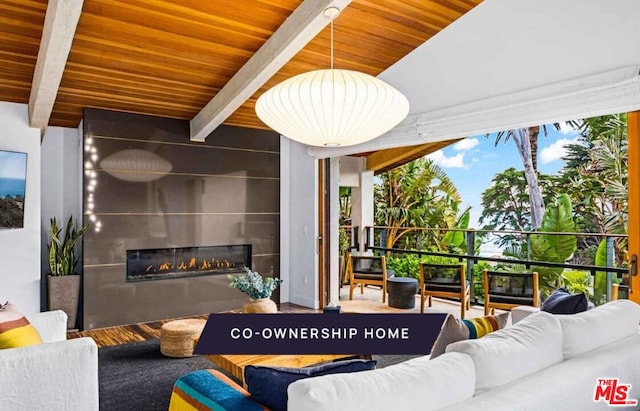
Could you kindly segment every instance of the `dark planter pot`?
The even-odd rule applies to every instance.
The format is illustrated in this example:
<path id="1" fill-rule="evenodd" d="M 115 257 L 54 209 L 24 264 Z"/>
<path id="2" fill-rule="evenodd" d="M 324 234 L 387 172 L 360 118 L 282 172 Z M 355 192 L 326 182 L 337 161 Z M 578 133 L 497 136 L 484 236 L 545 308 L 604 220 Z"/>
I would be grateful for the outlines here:
<path id="1" fill-rule="evenodd" d="M 62 310 L 68 315 L 67 329 L 71 329 L 75 328 L 78 307 L 80 286 L 80 275 L 54 276 L 48 274 L 47 278 L 48 298 L 48 306 L 49 310 Z"/>

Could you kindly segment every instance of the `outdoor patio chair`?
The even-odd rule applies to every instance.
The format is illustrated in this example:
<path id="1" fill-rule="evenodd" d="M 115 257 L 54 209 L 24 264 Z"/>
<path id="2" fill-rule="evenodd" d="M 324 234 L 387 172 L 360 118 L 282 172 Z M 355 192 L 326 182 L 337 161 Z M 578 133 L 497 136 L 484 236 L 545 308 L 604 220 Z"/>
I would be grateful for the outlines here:
<path id="1" fill-rule="evenodd" d="M 492 271 L 485 269 L 483 273 L 484 303 L 484 311 L 485 315 L 493 314 L 496 309 L 510 310 L 515 307 L 520 306 L 525 306 L 540 307 L 539 285 L 537 272 L 525 273 L 519 273 Z"/>
<path id="2" fill-rule="evenodd" d="M 628 299 L 629 287 L 628 285 L 614 283 L 613 285 L 612 283 L 611 295 L 611 299 L 612 301 L 620 299 Z"/>
<path id="3" fill-rule="evenodd" d="M 356 285 L 360 285 L 362 295 L 364 292 L 364 285 L 376 285 L 382 287 L 382 302 L 386 303 L 387 285 L 387 279 L 388 273 L 386 267 L 386 261 L 384 256 L 352 256 L 350 253 L 347 258 L 347 266 L 346 268 L 349 279 L 350 287 L 349 300 L 353 300 L 353 290 Z"/>
<path id="4" fill-rule="evenodd" d="M 420 274 L 419 291 L 421 295 L 421 313 L 424 313 L 425 301 L 428 301 L 430 308 L 432 305 L 432 297 L 439 297 L 459 299 L 461 304 L 461 319 L 465 318 L 465 311 L 470 309 L 470 287 L 465 275 L 465 265 L 461 263 L 459 264 L 442 264 L 420 263 Z"/>

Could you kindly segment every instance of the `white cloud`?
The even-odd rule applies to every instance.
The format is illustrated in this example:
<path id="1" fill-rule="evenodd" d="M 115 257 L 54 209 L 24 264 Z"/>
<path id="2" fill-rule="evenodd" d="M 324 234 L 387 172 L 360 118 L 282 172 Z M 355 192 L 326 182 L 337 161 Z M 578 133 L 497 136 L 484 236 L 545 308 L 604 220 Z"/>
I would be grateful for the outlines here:
<path id="1" fill-rule="evenodd" d="M 576 144 L 578 140 L 578 137 L 571 139 L 566 139 L 562 138 L 557 140 L 550 145 L 542 149 L 540 156 L 540 158 L 543 164 L 547 164 L 560 159 L 565 156 L 567 151 L 565 146 L 572 144 Z"/>
<path id="2" fill-rule="evenodd" d="M 465 168 L 464 159 L 464 152 L 461 152 L 452 157 L 448 157 L 444 154 L 443 150 L 439 150 L 432 153 L 426 157 L 430 159 L 437 165 L 444 168 Z"/>
<path id="3" fill-rule="evenodd" d="M 466 138 L 456 143 L 452 146 L 454 150 L 459 151 L 466 151 L 471 149 L 479 144 L 479 142 L 477 138 Z"/>
<path id="4" fill-rule="evenodd" d="M 579 133 L 580 132 L 566 122 L 559 122 L 560 128 L 559 132 L 564 135 L 575 135 Z"/>

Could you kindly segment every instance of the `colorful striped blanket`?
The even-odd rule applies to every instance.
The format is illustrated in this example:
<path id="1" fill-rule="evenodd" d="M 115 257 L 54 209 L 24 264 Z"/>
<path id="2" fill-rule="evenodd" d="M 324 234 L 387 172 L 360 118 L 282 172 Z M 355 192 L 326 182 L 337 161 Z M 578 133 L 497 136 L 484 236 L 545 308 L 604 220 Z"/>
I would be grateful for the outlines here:
<path id="1" fill-rule="evenodd" d="M 268 409 L 252 399 L 249 393 L 228 377 L 216 370 L 200 370 L 188 374 L 178 379 L 174 385 L 169 406 L 169 411 L 191 411 L 195 410 L 202 411 L 206 410 L 221 411 L 268 411 Z"/>

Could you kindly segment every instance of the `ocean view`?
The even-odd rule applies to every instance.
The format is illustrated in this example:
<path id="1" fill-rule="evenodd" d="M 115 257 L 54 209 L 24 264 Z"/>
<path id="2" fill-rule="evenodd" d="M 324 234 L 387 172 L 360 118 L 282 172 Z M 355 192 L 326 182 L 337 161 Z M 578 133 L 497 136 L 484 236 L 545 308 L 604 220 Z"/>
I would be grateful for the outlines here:
<path id="1" fill-rule="evenodd" d="M 3 198 L 7 196 L 15 197 L 19 195 L 23 197 L 25 196 L 25 190 L 26 182 L 24 179 L 6 178 L 0 177 L 0 198 Z"/>

